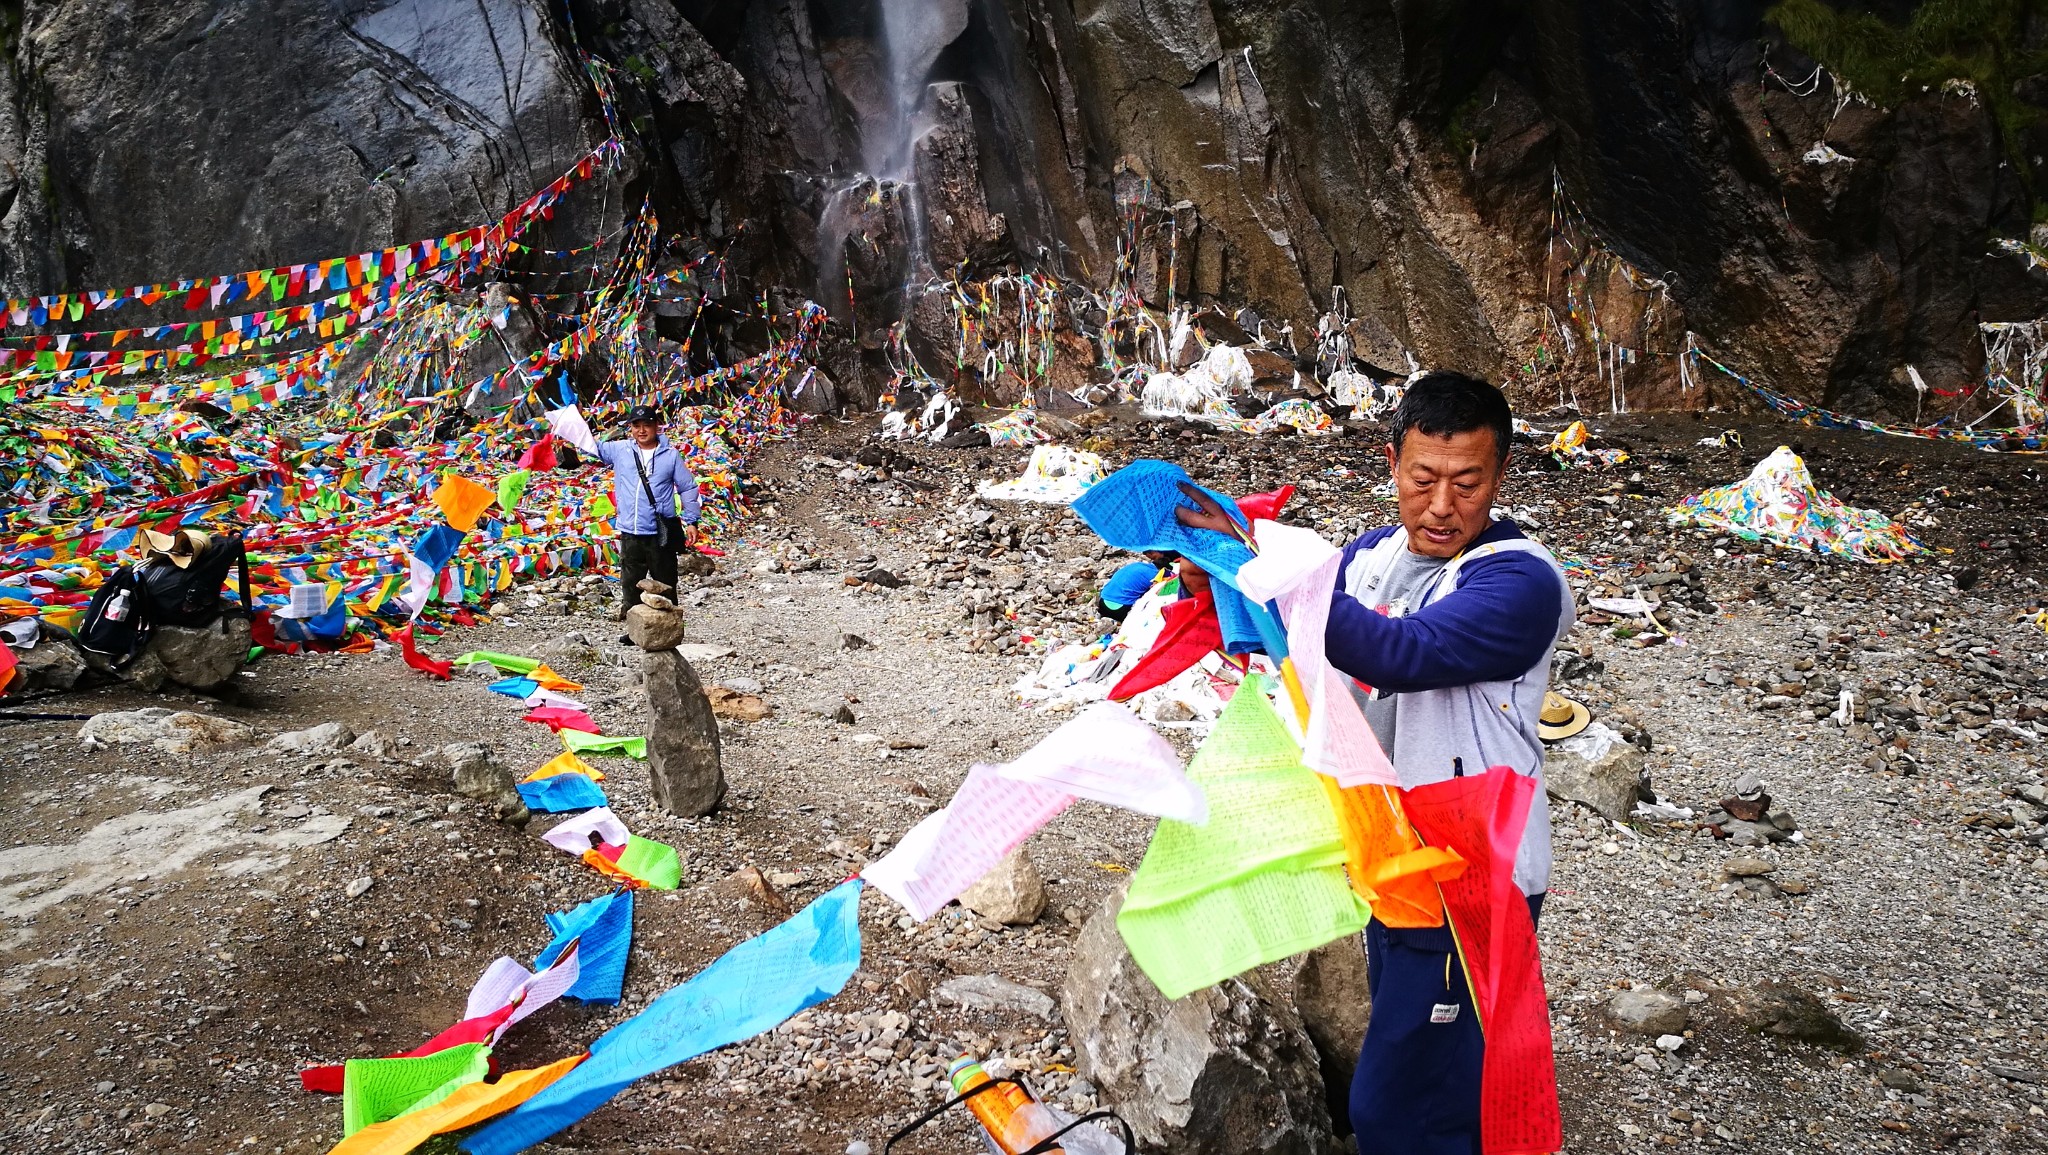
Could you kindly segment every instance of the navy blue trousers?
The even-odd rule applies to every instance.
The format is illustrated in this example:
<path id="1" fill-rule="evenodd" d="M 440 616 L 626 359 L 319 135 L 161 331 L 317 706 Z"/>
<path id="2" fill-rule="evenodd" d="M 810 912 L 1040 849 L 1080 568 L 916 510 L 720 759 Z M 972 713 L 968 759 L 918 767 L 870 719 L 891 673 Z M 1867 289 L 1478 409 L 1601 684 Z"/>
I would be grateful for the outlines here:
<path id="1" fill-rule="evenodd" d="M 1371 1017 L 1350 1091 L 1349 1111 L 1360 1155 L 1482 1155 L 1480 1136 L 1480 1098 L 1484 1040 L 1450 928 L 1390 929 L 1374 919 L 1366 929 Z M 1532 920 L 1540 911 L 1542 895 L 1529 897 Z"/>

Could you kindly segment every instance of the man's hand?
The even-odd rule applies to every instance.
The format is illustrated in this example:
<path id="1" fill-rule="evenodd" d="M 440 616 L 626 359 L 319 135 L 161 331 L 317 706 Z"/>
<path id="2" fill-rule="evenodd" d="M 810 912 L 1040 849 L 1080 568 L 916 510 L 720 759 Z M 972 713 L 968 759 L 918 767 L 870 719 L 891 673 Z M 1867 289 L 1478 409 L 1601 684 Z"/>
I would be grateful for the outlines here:
<path id="1" fill-rule="evenodd" d="M 683 527 L 683 542 L 685 546 L 693 549 L 698 545 L 700 538 L 700 529 L 695 523 L 686 523 Z"/>
<path id="2" fill-rule="evenodd" d="M 1208 530 L 1226 535 L 1235 540 L 1243 540 L 1243 528 L 1213 497 L 1194 485 L 1184 482 L 1177 485 L 1183 495 L 1198 507 L 1176 506 L 1175 515 L 1180 524 L 1191 528 Z"/>

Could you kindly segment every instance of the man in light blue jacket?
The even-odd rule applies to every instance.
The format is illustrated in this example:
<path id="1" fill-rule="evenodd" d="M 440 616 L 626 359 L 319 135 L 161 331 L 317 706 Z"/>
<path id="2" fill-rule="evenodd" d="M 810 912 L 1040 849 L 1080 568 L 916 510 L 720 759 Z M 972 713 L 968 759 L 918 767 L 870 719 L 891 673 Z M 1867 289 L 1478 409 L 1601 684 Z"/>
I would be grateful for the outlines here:
<path id="1" fill-rule="evenodd" d="M 651 407 L 639 406 L 627 413 L 629 439 L 600 442 L 597 455 L 613 470 L 614 526 L 619 538 L 619 567 L 623 598 L 620 615 L 640 602 L 639 580 L 649 577 L 673 588 L 677 581 L 677 554 L 695 543 L 701 502 L 697 479 L 663 434 L 660 413 Z"/>

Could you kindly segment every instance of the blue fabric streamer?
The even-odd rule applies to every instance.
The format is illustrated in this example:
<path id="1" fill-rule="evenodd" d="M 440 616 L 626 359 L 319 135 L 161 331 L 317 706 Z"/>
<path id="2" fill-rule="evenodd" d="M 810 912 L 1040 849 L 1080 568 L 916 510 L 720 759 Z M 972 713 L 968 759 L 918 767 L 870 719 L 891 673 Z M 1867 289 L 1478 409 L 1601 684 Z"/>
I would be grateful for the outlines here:
<path id="1" fill-rule="evenodd" d="M 857 916 L 860 881 L 854 878 L 823 895 L 786 922 L 733 948 L 696 976 L 661 996 L 643 1012 L 608 1031 L 592 1045 L 590 1059 L 496 1122 L 461 1142 L 461 1149 L 471 1155 L 511 1155 L 550 1138 L 591 1113 L 636 1080 L 716 1048 L 749 1039 L 838 993 L 859 967 L 860 945 Z"/>
<path id="2" fill-rule="evenodd" d="M 444 523 L 433 526 L 414 543 L 411 552 L 413 558 L 437 573 L 453 558 L 464 537 L 463 533 Z"/>
<path id="3" fill-rule="evenodd" d="M 1150 459 L 1136 461 L 1102 479 L 1072 504 L 1073 511 L 1110 546 L 1127 550 L 1172 550 L 1190 559 L 1222 585 L 1212 584 L 1216 611 L 1227 651 L 1241 653 L 1262 649 L 1267 636 L 1284 636 L 1268 612 L 1236 592 L 1237 570 L 1254 555 L 1246 546 L 1221 534 L 1180 525 L 1175 515 L 1176 508 L 1197 508 L 1178 487 L 1183 483 L 1193 485 L 1191 476 L 1179 465 Z M 1230 496 L 1199 486 L 1242 526 L 1250 525 Z"/>
<path id="4" fill-rule="evenodd" d="M 607 805 L 608 801 L 600 786 L 581 773 L 562 773 L 535 781 L 515 784 L 521 799 L 531 812 L 554 813 L 584 810 Z"/>
<path id="5" fill-rule="evenodd" d="M 578 980 L 564 995 L 586 1003 L 611 1005 L 619 1002 L 631 943 L 633 908 L 633 890 L 620 890 L 579 905 L 568 912 L 548 913 L 545 918 L 554 938 L 535 960 L 536 973 L 552 964 L 572 939 L 581 939 L 578 948 Z"/>

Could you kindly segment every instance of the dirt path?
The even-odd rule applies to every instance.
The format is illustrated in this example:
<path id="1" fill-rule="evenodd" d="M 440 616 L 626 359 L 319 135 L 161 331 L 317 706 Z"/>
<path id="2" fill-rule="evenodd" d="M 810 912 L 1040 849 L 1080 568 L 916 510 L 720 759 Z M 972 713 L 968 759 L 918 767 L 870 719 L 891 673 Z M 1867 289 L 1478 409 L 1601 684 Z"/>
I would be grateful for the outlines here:
<path id="1" fill-rule="evenodd" d="M 1646 732 L 1650 778 L 1667 799 L 1707 810 L 1748 770 L 1797 818 L 1804 841 L 1740 852 L 1682 824 L 1618 829 L 1554 802 L 1558 869 L 1542 928 L 1572 1151 L 1665 1146 L 1785 1150 L 2041 1150 L 2048 974 L 2040 915 L 2048 884 L 2038 822 L 2010 792 L 2039 783 L 2044 635 L 2014 614 L 2036 596 L 2038 516 L 2001 503 L 2028 462 L 1867 440 L 1818 440 L 1814 468 L 1843 498 L 1897 510 L 1919 499 L 1950 559 L 1879 569 L 1819 566 L 1663 528 L 1657 506 L 1744 467 L 1692 442 L 1716 429 L 1683 422 L 1629 424 L 1640 463 L 1616 472 L 1518 474 L 1505 500 L 1615 592 L 1684 553 L 1706 593 L 1673 627 L 1686 645 L 1643 646 L 1584 625 L 1572 640 L 1605 668 L 1574 683 L 1601 716 Z M 548 938 L 541 918 L 603 892 L 597 875 L 524 832 L 453 796 L 441 745 L 479 739 L 520 773 L 559 747 L 478 676 L 433 683 L 390 657 L 266 659 L 231 703 L 186 702 L 105 689 L 43 704 L 84 713 L 168 704 L 247 723 L 255 741 L 190 756 L 134 746 L 82 751 L 74 723 L 14 723 L 0 730 L 0 1083 L 13 1098 L 0 1132 L 25 1151 L 321 1152 L 339 1137 L 339 1104 L 296 1089 L 300 1066 L 411 1048 L 458 1017 L 469 984 L 500 953 L 529 963 Z M 1019 709 L 1008 687 L 1037 658 L 1001 636 L 1082 636 L 1099 560 L 1095 542 L 1063 511 L 1002 508 L 987 539 L 955 517 L 974 478 L 1011 475 L 1023 452 L 905 450 L 892 481 L 851 465 L 858 430 L 819 428 L 763 459 L 770 507 L 712 580 L 682 591 L 694 640 L 733 650 L 699 665 L 706 682 L 756 683 L 776 716 L 723 727 L 731 806 L 696 823 L 657 814 L 638 764 L 607 758 L 605 790 L 629 825 L 684 852 L 685 888 L 640 902 L 624 1003 L 614 1008 L 559 1004 L 518 1027 L 499 1054 L 509 1068 L 567 1055 L 778 916 L 714 885 L 746 864 L 778 877 L 791 907 L 827 890 L 949 796 L 973 762 L 1014 756 L 1059 720 Z M 686 1063 L 636 1087 L 559 1140 L 587 1150 L 844 1153 L 935 1102 L 934 1076 L 960 1049 L 1001 1056 L 1065 1103 L 1087 1105 L 1058 1016 L 965 1010 L 932 997 L 948 975 L 992 973 L 1053 992 L 1079 920 L 1137 863 L 1150 822 L 1084 802 L 1032 840 L 1052 905 L 1036 928 L 998 928 L 951 910 L 909 933 L 880 894 L 863 900 L 864 965 L 848 991 L 769 1036 Z M 1334 535 L 1385 519 L 1371 441 L 1156 439 L 1137 433 L 1111 456 L 1177 455 L 1209 483 L 1240 492 L 1303 480 L 1296 516 Z M 547 654 L 611 733 L 645 723 L 636 667 L 594 587 L 570 581 L 505 597 L 506 615 L 431 646 Z M 1859 1059 L 1748 1033 L 1721 1015 L 1722 992 L 1766 977 L 1798 985 L 1872 1041 Z M 1596 1007 L 1629 982 L 1711 992 L 1676 1057 L 1604 1027 Z M 388 739 L 388 754 L 269 752 L 268 738 L 332 720 Z M 1905 706 L 1908 716 L 1844 728 L 1813 717 L 1824 677 Z M 1722 866 L 1737 852 L 1767 859 L 1781 894 L 1725 883 Z M 1018 622 L 975 640 L 975 602 L 1021 606 Z M 1811 701 L 1764 703 L 1787 672 L 1812 676 Z M 847 583 L 878 566 L 907 579 L 902 589 Z M 845 701 L 857 721 L 837 724 L 812 707 Z"/>

